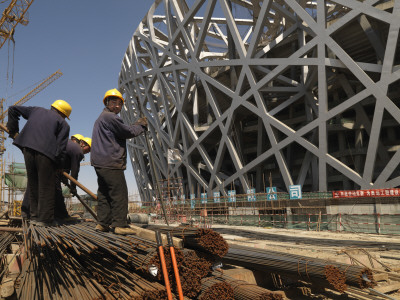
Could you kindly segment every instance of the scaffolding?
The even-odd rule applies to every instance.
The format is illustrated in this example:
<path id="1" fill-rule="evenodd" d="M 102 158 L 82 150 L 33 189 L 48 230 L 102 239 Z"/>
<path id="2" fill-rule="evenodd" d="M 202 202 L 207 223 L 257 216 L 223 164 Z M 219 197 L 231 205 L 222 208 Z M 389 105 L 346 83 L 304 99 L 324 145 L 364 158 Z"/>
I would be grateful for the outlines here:
<path id="1" fill-rule="evenodd" d="M 4 181 L 5 185 L 2 191 L 7 192 L 9 217 L 10 216 L 18 217 L 21 216 L 21 210 L 22 200 L 17 200 L 17 196 L 24 195 L 27 187 L 27 177 L 26 168 L 24 163 L 19 163 L 13 162 L 8 165 L 8 171 L 4 173 Z"/>
<path id="2" fill-rule="evenodd" d="M 184 214 L 184 200 L 185 196 L 183 190 L 182 177 L 169 177 L 166 179 L 159 180 L 159 184 L 161 192 L 162 199 L 166 206 L 167 213 L 169 220 L 179 220 Z M 161 205 L 157 205 L 158 208 Z"/>

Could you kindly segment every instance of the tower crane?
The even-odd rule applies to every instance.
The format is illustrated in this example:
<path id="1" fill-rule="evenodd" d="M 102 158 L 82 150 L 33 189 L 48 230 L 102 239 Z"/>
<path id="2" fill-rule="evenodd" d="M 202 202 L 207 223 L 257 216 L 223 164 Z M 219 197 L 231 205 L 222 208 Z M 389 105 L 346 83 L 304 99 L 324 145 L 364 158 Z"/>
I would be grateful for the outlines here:
<path id="1" fill-rule="evenodd" d="M 39 84 L 23 97 L 19 100 L 12 105 L 21 105 L 25 103 L 45 88 L 57 79 L 63 75 L 63 73 L 59 70 L 57 70 L 57 71 L 39 83 Z M 8 110 L 3 111 L 3 107 L 5 100 L 3 97 L 0 101 L 0 123 L 4 123 L 4 120 L 7 115 Z M 5 136 L 3 131 L 1 131 L 0 134 L 0 155 L 4 154 L 5 149 L 4 144 Z"/>
<path id="2" fill-rule="evenodd" d="M 17 24 L 28 25 L 28 19 L 24 18 L 27 11 L 30 6 L 33 2 L 33 0 L 11 0 L 11 1 L 7 8 L 3 12 L 0 21 L 0 49 L 8 39 L 13 40 L 14 31 Z"/>
<path id="3" fill-rule="evenodd" d="M 54 81 L 63 75 L 63 73 L 59 70 L 57 70 L 57 71 L 45 79 L 41 82 L 33 89 L 23 97 L 19 100 L 12 105 L 21 105 L 25 103 L 45 88 L 49 85 Z M 3 112 L 0 108 L 0 120 L 2 123 L 4 119 L 7 114 L 8 110 L 7 110 Z"/>

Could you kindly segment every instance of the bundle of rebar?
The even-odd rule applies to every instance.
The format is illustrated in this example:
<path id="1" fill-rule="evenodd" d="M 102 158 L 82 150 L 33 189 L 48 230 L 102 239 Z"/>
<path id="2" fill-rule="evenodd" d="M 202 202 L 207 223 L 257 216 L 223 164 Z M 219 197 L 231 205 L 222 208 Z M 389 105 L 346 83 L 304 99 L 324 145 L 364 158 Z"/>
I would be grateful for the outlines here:
<path id="1" fill-rule="evenodd" d="M 136 268 L 141 264 L 140 260 L 146 257 L 146 253 L 150 253 L 154 248 L 154 242 L 130 236 L 120 236 L 108 233 L 100 233 L 95 231 L 93 225 L 84 224 L 54 227 L 46 227 L 28 226 L 24 225 L 24 233 L 26 230 L 26 243 L 29 250 L 29 257 L 25 261 L 19 278 L 18 295 L 20 299 L 44 299 L 49 298 L 72 299 L 94 299 L 107 298 L 130 299 L 167 299 L 165 287 L 161 284 L 147 279 L 135 273 Z"/>
<path id="2" fill-rule="evenodd" d="M 84 223 L 52 227 L 29 226 L 24 222 L 23 230 L 26 246 L 29 254 L 20 277 L 18 293 L 22 296 L 32 294 L 37 298 L 58 297 L 63 293 L 71 298 L 88 299 L 94 299 L 100 295 L 112 295 L 122 299 L 163 299 L 167 298 L 165 287 L 157 281 L 163 281 L 156 243 L 133 235 L 123 236 L 110 233 L 96 231 L 93 223 Z M 210 272 L 212 263 L 208 259 L 206 254 L 198 255 L 195 251 L 188 249 L 183 250 L 174 247 L 183 292 L 185 296 L 194 297 L 198 295 L 201 290 L 201 280 Z M 164 254 L 173 293 L 177 291 L 169 247 L 164 246 Z"/>
<path id="3" fill-rule="evenodd" d="M 225 281 L 220 277 L 214 276 L 210 277 L 206 277 L 201 280 L 201 292 L 197 299 L 201 300 L 229 300 L 234 299 L 234 292 L 230 284 Z"/>
<path id="4" fill-rule="evenodd" d="M 281 300 L 286 298 L 284 292 L 280 291 L 271 291 L 267 289 L 258 286 L 254 284 L 251 284 L 245 281 L 236 279 L 219 272 L 214 272 L 213 275 L 220 278 L 231 286 L 233 290 L 235 300 Z"/>
<path id="5" fill-rule="evenodd" d="M 197 252 L 189 249 L 185 249 L 183 250 L 184 258 L 183 266 L 192 270 L 199 276 L 197 277 L 203 278 L 208 275 L 212 268 L 212 265 L 211 260 L 208 255 L 205 254 L 201 252 Z"/>
<path id="6" fill-rule="evenodd" d="M 3 232 L 1 233 L 0 234 L 0 258 L 1 256 L 0 263 L 0 281 L 2 280 L 3 276 L 7 273 L 8 269 L 8 262 L 6 258 L 5 254 L 11 250 L 11 245 L 12 243 L 17 241 L 15 233 L 7 232 Z"/>
<path id="7" fill-rule="evenodd" d="M 154 228 L 162 232 L 170 232 L 173 236 L 181 238 L 184 242 L 185 248 L 189 248 L 201 251 L 215 256 L 222 257 L 228 252 L 229 246 L 223 237 L 217 232 L 211 229 L 207 229 L 191 227 L 177 227 L 155 226 L 151 226 L 150 229 Z"/>
<path id="8" fill-rule="evenodd" d="M 276 272 L 296 274 L 303 279 L 324 279 L 340 292 L 346 291 L 347 284 L 361 288 L 372 287 L 375 285 L 371 270 L 367 268 L 359 266 L 346 264 L 298 255 L 248 247 L 231 245 L 227 254 L 223 259 L 225 263 L 237 265 L 262 271 L 268 270 Z"/>

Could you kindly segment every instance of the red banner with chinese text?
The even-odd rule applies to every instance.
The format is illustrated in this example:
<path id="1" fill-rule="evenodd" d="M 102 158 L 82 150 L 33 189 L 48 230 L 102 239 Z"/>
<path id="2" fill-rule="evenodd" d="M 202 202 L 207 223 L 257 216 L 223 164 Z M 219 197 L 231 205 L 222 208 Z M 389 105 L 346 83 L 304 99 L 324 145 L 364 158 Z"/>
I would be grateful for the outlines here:
<path id="1" fill-rule="evenodd" d="M 382 189 L 360 190 L 351 190 L 337 191 L 333 191 L 332 194 L 333 198 L 345 198 L 366 197 L 393 197 L 400 196 L 400 189 L 394 188 L 390 188 L 386 189 Z"/>

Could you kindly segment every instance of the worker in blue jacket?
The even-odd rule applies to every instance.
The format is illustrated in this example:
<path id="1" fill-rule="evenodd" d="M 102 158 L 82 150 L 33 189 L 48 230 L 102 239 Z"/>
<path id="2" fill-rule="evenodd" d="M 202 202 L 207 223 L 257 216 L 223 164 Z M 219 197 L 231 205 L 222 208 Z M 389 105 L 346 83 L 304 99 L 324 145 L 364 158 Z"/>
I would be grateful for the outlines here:
<path id="1" fill-rule="evenodd" d="M 124 103 L 124 99 L 121 93 L 116 89 L 106 91 L 103 101 L 105 108 L 96 121 L 94 125 L 92 136 L 91 163 L 94 167 L 98 178 L 98 190 L 97 194 L 98 200 L 97 212 L 98 216 L 98 223 L 95 230 L 104 231 L 108 231 L 111 229 L 117 234 L 133 234 L 136 232 L 130 228 L 127 223 L 128 205 L 128 190 L 124 173 L 126 166 L 127 151 L 126 150 L 126 140 L 138 136 L 148 129 L 147 118 L 140 118 L 134 125 L 128 125 L 124 124 L 122 119 L 118 116 Z"/>
<path id="2" fill-rule="evenodd" d="M 91 142 L 91 138 L 86 138 L 79 134 L 74 134 L 68 142 L 66 149 L 66 153 L 65 157 L 63 161 L 63 171 L 71 175 L 75 179 L 77 180 L 80 169 L 80 162 L 84 159 L 84 155 L 90 152 Z M 61 182 L 70 185 L 72 195 L 77 193 L 76 186 L 73 182 L 68 183 L 68 180 L 61 172 L 56 175 L 55 216 L 56 220 L 60 223 L 65 223 L 63 222 L 69 221 L 69 215 L 67 211 L 62 192 Z"/>
<path id="3" fill-rule="evenodd" d="M 11 106 L 8 111 L 8 121 L 7 125 L 10 137 L 14 139 L 13 144 L 20 148 L 23 152 L 27 173 L 29 189 L 31 223 L 40 226 L 54 226 L 55 188 L 56 169 L 61 167 L 67 144 L 70 128 L 65 118 L 69 119 L 72 109 L 70 105 L 64 100 L 57 100 L 51 105 L 51 109 L 47 109 L 40 107 Z M 27 121 L 20 133 L 19 129 L 19 120 L 21 116 Z"/>

